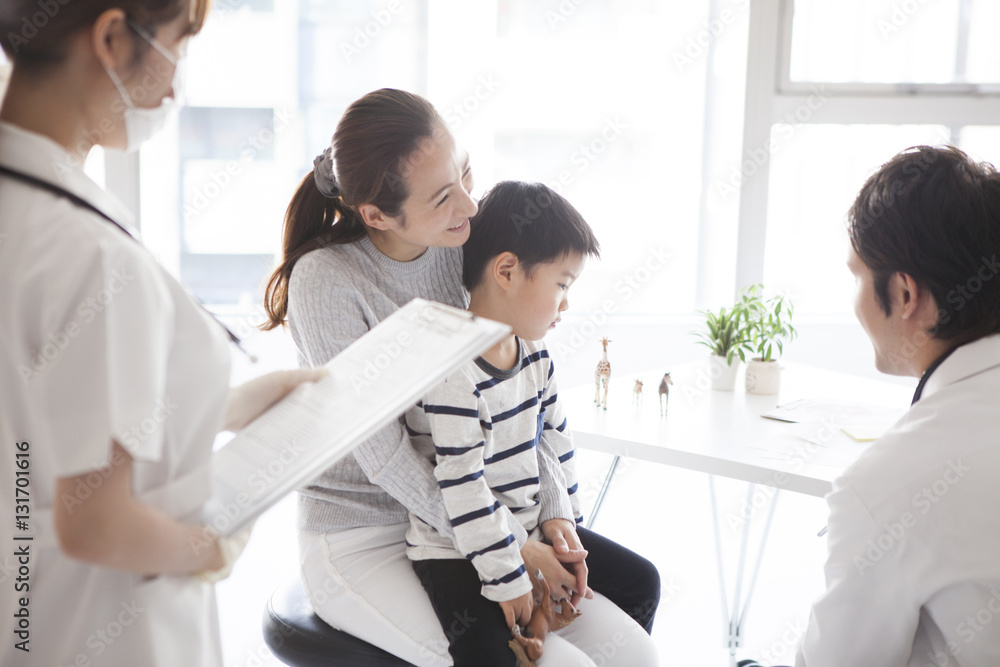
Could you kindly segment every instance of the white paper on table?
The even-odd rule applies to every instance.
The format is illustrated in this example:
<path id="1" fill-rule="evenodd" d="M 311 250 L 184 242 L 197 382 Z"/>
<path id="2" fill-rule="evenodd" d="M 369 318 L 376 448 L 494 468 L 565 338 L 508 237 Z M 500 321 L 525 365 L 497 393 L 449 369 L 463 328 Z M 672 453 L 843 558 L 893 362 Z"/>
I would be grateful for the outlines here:
<path id="1" fill-rule="evenodd" d="M 865 442 L 876 440 L 892 427 L 905 412 L 905 409 L 876 406 L 833 399 L 800 399 L 777 407 L 761 416 L 766 418 L 794 423 L 804 423 L 822 420 L 831 421 L 845 433 L 856 441 Z"/>
<path id="2" fill-rule="evenodd" d="M 786 432 L 757 440 L 748 444 L 748 447 L 766 452 L 766 457 L 773 459 L 844 468 L 853 463 L 867 444 L 855 440 L 836 427 L 834 422 L 827 421 L 823 422 L 815 421 L 804 423 L 788 424 Z"/>
<path id="3" fill-rule="evenodd" d="M 319 382 L 300 385 L 288 396 L 251 423 L 211 457 L 213 494 L 203 509 L 203 521 L 222 535 L 233 535 L 290 492 L 308 483 L 385 425 L 402 414 L 454 370 L 487 350 L 511 332 L 508 326 L 438 303 L 414 299 L 344 350 L 326 365 L 330 373 Z"/>

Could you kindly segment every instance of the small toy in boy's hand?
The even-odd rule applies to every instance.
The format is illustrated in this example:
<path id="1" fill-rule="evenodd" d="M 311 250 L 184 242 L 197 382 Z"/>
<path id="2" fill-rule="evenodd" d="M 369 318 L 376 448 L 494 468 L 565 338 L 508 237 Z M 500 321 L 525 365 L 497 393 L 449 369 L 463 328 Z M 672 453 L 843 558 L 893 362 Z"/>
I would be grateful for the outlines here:
<path id="1" fill-rule="evenodd" d="M 550 590 L 540 570 L 536 570 L 533 579 L 533 593 L 535 605 L 530 619 L 523 632 L 516 624 L 512 631 L 512 638 L 508 644 L 518 660 L 519 667 L 536 667 L 535 660 L 539 659 L 543 653 L 543 645 L 546 634 L 553 629 L 560 629 L 567 626 L 581 614 L 567 598 L 560 601 L 560 612 L 555 612 Z"/>
<path id="2" fill-rule="evenodd" d="M 534 603 L 532 614 L 522 633 L 516 624 L 512 631 L 513 638 L 509 641 L 509 646 L 518 659 L 519 667 L 536 667 L 534 661 L 542 656 L 545 636 L 554 623 L 555 613 L 551 598 L 551 592 L 540 570 L 536 569 L 532 583 Z"/>
<path id="3" fill-rule="evenodd" d="M 556 613 L 554 625 L 555 630 L 561 629 L 572 623 L 576 618 L 580 616 L 582 612 L 575 608 L 567 598 L 560 601 L 560 611 Z"/>
<path id="4" fill-rule="evenodd" d="M 519 626 L 515 625 L 511 632 L 513 638 L 509 641 L 508 645 L 515 655 L 519 667 L 537 667 L 534 660 L 541 656 L 543 650 L 541 641 L 536 638 L 526 638 L 522 633 Z"/>

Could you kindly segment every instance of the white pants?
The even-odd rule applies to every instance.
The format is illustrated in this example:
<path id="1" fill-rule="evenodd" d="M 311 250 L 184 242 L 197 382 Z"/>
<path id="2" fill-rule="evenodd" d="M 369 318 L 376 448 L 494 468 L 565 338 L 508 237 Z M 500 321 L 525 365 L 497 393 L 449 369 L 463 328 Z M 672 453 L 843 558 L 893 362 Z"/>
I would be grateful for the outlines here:
<path id="1" fill-rule="evenodd" d="M 404 538 L 408 523 L 385 526 L 362 527 L 328 534 L 300 532 L 299 541 L 302 580 L 314 610 L 326 623 L 383 649 L 419 667 L 448 667 L 452 665 L 445 633 L 405 553 Z M 628 616 L 600 594 L 593 599 L 580 601 L 581 616 L 568 627 L 547 635 L 544 656 L 538 661 L 539 667 L 654 667 L 658 664 L 655 647 L 646 632 Z M 448 630 L 461 631 L 460 626 Z"/>

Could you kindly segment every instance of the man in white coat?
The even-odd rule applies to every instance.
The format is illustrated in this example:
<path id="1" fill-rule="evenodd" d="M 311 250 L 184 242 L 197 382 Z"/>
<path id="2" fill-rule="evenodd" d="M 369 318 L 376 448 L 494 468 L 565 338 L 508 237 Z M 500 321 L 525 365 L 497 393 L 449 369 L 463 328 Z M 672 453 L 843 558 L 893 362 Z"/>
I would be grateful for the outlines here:
<path id="1" fill-rule="evenodd" d="M 1000 667 L 1000 176 L 989 164 L 977 164 L 956 148 L 916 147 L 897 155 L 864 184 L 849 214 L 849 268 L 856 280 L 855 313 L 874 346 L 877 368 L 884 373 L 920 377 L 910 410 L 835 481 L 829 496 L 828 558 L 825 568 L 827 590 L 815 604 L 796 661 L 796 667 Z"/>

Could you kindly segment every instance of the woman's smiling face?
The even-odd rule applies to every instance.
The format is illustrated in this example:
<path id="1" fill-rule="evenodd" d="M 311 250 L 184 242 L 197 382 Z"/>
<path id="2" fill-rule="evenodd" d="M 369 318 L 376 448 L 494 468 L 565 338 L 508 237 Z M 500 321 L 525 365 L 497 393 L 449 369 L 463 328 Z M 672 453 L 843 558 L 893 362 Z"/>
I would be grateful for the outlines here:
<path id="1" fill-rule="evenodd" d="M 372 236 L 376 246 L 388 256 L 401 261 L 407 261 L 418 257 L 429 247 L 457 247 L 465 243 L 469 236 L 469 218 L 477 212 L 477 206 L 470 194 L 473 187 L 472 173 L 468 153 L 458 148 L 450 132 L 442 125 L 438 125 L 433 135 L 422 140 L 415 151 L 404 160 L 397 172 L 407 187 L 408 194 L 397 217 L 383 216 L 378 226 L 368 223 L 378 231 Z"/>

